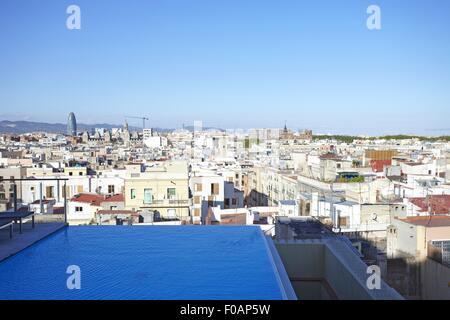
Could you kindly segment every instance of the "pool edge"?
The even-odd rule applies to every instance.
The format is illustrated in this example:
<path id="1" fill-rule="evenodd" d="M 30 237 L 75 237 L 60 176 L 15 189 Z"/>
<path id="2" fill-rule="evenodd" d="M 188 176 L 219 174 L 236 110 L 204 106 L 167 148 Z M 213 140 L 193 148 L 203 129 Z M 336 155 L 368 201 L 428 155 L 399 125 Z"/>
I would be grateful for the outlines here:
<path id="1" fill-rule="evenodd" d="M 271 237 L 264 235 L 261 229 L 261 236 L 263 237 L 265 246 L 268 253 L 269 259 L 276 277 L 276 280 L 280 288 L 284 300 L 298 300 L 298 299 L 292 286 L 287 273 L 280 257 L 273 242 Z"/>
<path id="2" fill-rule="evenodd" d="M 26 242 L 23 242 L 25 240 L 19 238 L 19 241 L 22 241 L 22 245 L 20 245 L 17 243 L 12 243 L 17 240 L 17 236 L 10 239 L 10 244 L 17 246 L 15 247 L 17 248 L 12 248 L 10 251 L 3 254 L 0 254 L 0 263 L 1 263 L 21 252 L 26 249 L 46 238 L 68 227 L 68 224 L 62 223 L 60 224 L 54 225 L 54 228 L 53 228 L 44 234 L 40 237 L 36 237 L 35 239 L 30 240 Z"/>

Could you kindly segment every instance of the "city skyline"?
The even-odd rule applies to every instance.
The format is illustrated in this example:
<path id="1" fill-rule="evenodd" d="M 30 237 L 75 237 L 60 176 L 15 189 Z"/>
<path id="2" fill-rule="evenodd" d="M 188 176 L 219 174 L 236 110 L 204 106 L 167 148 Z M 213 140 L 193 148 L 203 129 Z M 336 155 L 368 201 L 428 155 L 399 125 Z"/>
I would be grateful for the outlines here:
<path id="1" fill-rule="evenodd" d="M 150 116 L 149 127 L 178 128 L 200 119 L 205 126 L 223 128 L 283 127 L 285 119 L 291 129 L 311 128 L 314 132 L 371 135 L 398 134 L 441 135 L 450 133 L 447 122 L 450 115 L 449 70 L 450 3 L 437 0 L 432 7 L 425 0 L 411 2 L 401 1 L 348 1 L 344 2 L 320 1 L 314 3 L 291 1 L 280 4 L 272 1 L 228 2 L 135 2 L 78 1 L 74 3 L 81 8 L 81 30 L 67 30 L 66 25 L 68 1 L 46 2 L 5 1 L 1 5 L 0 34 L 7 49 L 0 54 L 0 86 L 1 120 L 25 120 L 65 124 L 69 112 L 74 111 L 80 123 L 123 123 L 126 115 Z M 381 6 L 382 30 L 368 30 L 366 8 L 372 4 Z M 129 120 L 130 124 L 140 127 L 140 121 Z"/>
<path id="2" fill-rule="evenodd" d="M 0 189 L 0 301 L 71 301 L 97 303 L 140 301 L 151 304 L 144 310 L 176 317 L 276 316 L 282 311 L 295 315 L 312 301 L 391 301 L 450 300 L 450 20 L 450 0 L 215 0 L 0 0 Z"/>

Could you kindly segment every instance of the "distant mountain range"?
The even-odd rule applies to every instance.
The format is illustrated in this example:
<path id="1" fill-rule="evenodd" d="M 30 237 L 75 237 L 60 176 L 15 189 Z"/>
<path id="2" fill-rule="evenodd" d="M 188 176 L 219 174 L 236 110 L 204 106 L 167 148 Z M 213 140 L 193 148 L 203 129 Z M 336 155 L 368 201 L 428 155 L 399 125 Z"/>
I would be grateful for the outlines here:
<path id="1" fill-rule="evenodd" d="M 67 130 L 67 124 L 55 123 L 36 122 L 28 121 L 18 121 L 0 120 L 0 133 L 21 134 L 26 133 L 39 132 L 58 133 L 65 134 Z M 79 132 L 90 131 L 95 128 L 102 128 L 109 129 L 123 127 L 123 125 L 111 124 L 104 123 L 94 124 L 87 124 L 77 123 L 77 131 Z M 165 133 L 173 131 L 175 129 L 159 128 L 152 128 L 158 132 L 165 132 Z M 142 131 L 142 127 L 129 126 L 129 131 Z M 193 131 L 193 126 L 185 126 L 184 129 L 186 130 Z M 209 127 L 206 127 L 202 130 L 208 130 L 212 129 L 224 131 L 221 129 Z"/>
<path id="2" fill-rule="evenodd" d="M 16 121 L 2 120 L 0 123 L 0 133 L 8 133 L 17 134 L 37 132 L 60 133 L 64 134 L 67 130 L 67 124 L 55 123 L 34 122 L 30 121 Z M 101 124 L 87 124 L 77 123 L 77 132 L 89 131 L 95 128 L 103 128 L 108 129 L 121 127 L 124 125 L 116 125 L 103 123 Z M 129 126 L 130 131 L 143 130 L 137 127 Z"/>

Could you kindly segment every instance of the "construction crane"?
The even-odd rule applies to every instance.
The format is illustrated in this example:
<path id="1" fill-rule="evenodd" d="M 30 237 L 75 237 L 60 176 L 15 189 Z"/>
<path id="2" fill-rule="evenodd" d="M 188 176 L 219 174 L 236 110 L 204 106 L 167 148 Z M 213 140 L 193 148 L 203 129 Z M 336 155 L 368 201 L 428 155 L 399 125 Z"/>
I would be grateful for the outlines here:
<path id="1" fill-rule="evenodd" d="M 143 126 L 142 128 L 144 131 L 145 127 L 145 121 L 150 119 L 146 117 L 131 116 L 127 116 L 124 118 L 128 118 L 141 119 L 143 122 Z"/>

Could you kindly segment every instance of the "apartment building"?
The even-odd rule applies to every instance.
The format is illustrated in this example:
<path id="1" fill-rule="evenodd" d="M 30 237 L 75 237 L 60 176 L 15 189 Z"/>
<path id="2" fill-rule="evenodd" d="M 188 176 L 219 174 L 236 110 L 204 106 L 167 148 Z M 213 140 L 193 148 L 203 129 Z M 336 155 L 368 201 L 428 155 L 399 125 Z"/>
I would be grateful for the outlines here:
<path id="1" fill-rule="evenodd" d="M 95 216 L 96 212 L 102 209 L 102 201 L 105 200 L 105 196 L 95 194 L 81 193 L 70 199 L 67 204 L 67 222 L 71 225 L 82 225 L 93 224 L 95 221 Z"/>
<path id="2" fill-rule="evenodd" d="M 8 179 L 18 179 L 26 177 L 26 170 L 24 167 L 16 166 L 12 167 L 6 167 L 0 168 L 0 209 L 6 210 L 12 206 L 12 202 L 14 197 L 14 184 L 16 184 L 17 192 L 17 198 L 19 201 L 23 198 L 23 194 L 21 188 L 23 181 L 15 181 L 17 182 L 9 181 L 2 181 Z"/>
<path id="3" fill-rule="evenodd" d="M 108 172 L 104 172 L 100 175 L 74 175 L 56 174 L 48 176 L 34 176 L 37 180 L 31 180 L 23 181 L 20 187 L 22 194 L 22 199 L 24 203 L 31 203 L 41 198 L 48 199 L 55 199 L 57 203 L 61 204 L 65 197 L 69 199 L 78 194 L 83 193 L 95 193 L 103 195 L 108 194 L 122 193 L 124 186 L 124 180 L 123 176 L 126 171 L 112 171 Z M 39 178 L 54 179 L 56 180 L 39 180 Z M 58 179 L 68 179 L 67 181 L 57 180 Z"/>
<path id="4" fill-rule="evenodd" d="M 352 161 L 347 160 L 342 158 L 343 157 L 333 153 L 327 153 L 320 155 L 316 155 L 312 154 L 308 156 L 307 167 L 308 165 L 307 171 L 310 177 L 314 178 L 321 181 L 327 181 L 334 182 L 337 177 L 339 172 L 342 172 L 348 170 L 352 170 Z"/>
<path id="5" fill-rule="evenodd" d="M 248 202 L 250 206 L 278 206 L 279 202 L 283 200 L 297 200 L 299 195 L 298 175 L 289 170 L 279 170 L 275 168 L 255 166 L 249 170 L 247 181 L 248 181 Z"/>
<path id="6" fill-rule="evenodd" d="M 65 167 L 64 170 L 64 174 L 70 177 L 75 176 L 86 176 L 87 174 L 87 167 Z"/>
<path id="7" fill-rule="evenodd" d="M 208 208 L 217 206 L 223 209 L 225 206 L 225 177 L 213 173 L 203 172 L 198 175 L 190 177 L 190 189 L 192 193 L 192 222 L 195 224 L 205 223 L 205 219 L 208 214 Z"/>
<path id="8" fill-rule="evenodd" d="M 395 284 L 397 290 L 403 295 L 412 299 L 450 299 L 450 288 L 447 283 L 450 278 L 450 216 L 446 215 L 435 215 L 431 216 L 410 217 L 403 219 L 394 219 L 388 229 L 387 238 L 387 245 L 388 267 L 391 271 L 389 274 L 388 282 Z"/>
<path id="9" fill-rule="evenodd" d="M 188 167 L 186 161 L 165 161 L 163 162 L 152 162 L 143 167 L 140 172 L 127 173 L 124 184 L 125 209 L 137 211 L 153 212 L 165 219 L 177 219 L 190 221 L 190 211 L 189 182 Z"/>

